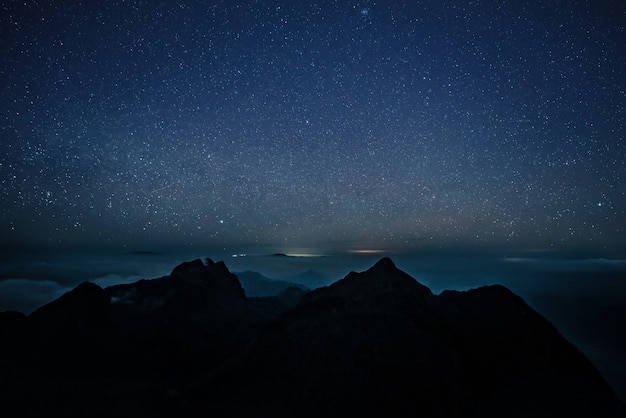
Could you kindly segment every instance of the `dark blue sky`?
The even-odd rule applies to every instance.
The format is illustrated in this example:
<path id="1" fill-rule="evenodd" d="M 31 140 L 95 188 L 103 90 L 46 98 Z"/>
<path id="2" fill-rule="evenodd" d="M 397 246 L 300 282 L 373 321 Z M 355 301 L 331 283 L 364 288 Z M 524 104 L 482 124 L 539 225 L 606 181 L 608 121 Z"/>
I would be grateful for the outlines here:
<path id="1" fill-rule="evenodd" d="M 581 249 L 600 253 L 626 247 L 626 4 L 621 1 L 292 1 L 175 1 L 52 2 L 4 2 L 0 11 L 0 201 L 0 245 L 4 248 L 109 248 L 148 249 L 225 248 L 234 252 L 268 248 L 317 252 L 372 249 L 408 251 L 426 248 Z"/>

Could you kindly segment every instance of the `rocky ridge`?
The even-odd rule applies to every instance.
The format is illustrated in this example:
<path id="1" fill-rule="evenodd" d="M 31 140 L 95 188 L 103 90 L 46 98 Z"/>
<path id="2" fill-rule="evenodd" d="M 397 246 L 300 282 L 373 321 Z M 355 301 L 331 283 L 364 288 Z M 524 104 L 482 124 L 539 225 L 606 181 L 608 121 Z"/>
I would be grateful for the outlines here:
<path id="1" fill-rule="evenodd" d="M 195 260 L 179 265 L 166 277 L 104 288 L 87 282 L 28 316 L 15 313 L 0 313 L 0 399 L 7 416 L 116 416 L 155 417 L 178 416 L 314 416 L 531 417 L 538 416 L 625 417 L 625 409 L 590 362 L 547 321 L 504 286 L 488 286 L 464 292 L 446 291 L 438 296 L 399 269 L 386 257 L 364 272 L 348 274 L 344 279 L 305 294 L 299 289 L 289 288 L 282 295 L 268 298 L 247 298 L 237 277 L 221 262 Z"/>

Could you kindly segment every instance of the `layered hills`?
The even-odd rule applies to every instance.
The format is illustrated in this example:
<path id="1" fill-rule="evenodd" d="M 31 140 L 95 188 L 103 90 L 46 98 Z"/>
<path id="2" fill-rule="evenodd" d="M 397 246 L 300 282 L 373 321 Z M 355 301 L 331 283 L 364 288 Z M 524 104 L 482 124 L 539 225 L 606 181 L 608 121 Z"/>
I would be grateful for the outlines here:
<path id="1" fill-rule="evenodd" d="M 302 289 L 286 288 L 279 296 L 247 298 L 238 278 L 221 262 L 195 260 L 178 265 L 169 276 L 104 288 L 86 282 L 28 316 L 9 312 L 0 314 L 0 400 L 5 416 L 130 417 L 201 416 L 246 417 L 293 416 L 546 417 L 622 417 L 626 410 L 591 363 L 546 320 L 504 286 L 488 286 L 464 292 L 446 291 L 437 295 L 398 268 L 386 257 L 364 272 L 350 274 L 331 285 L 305 293 Z"/>

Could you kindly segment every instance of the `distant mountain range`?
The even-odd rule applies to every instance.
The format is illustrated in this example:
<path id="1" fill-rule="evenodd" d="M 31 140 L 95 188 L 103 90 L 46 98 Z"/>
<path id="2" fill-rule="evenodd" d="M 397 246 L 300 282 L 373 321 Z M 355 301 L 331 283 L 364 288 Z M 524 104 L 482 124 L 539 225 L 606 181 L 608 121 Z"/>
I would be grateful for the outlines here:
<path id="1" fill-rule="evenodd" d="M 290 275 L 283 278 L 284 281 L 292 282 L 301 284 L 305 286 L 310 289 L 314 289 L 320 287 L 326 286 L 332 283 L 333 280 L 327 276 L 315 270 L 309 269 L 298 274 Z"/>
<path id="2" fill-rule="evenodd" d="M 234 272 L 245 291 L 246 295 L 250 297 L 264 297 L 275 296 L 291 287 L 295 287 L 304 290 L 309 290 L 308 287 L 298 282 L 272 279 L 265 276 L 260 273 L 253 271 Z"/>
<path id="3" fill-rule="evenodd" d="M 438 296 L 396 267 L 390 259 L 383 258 L 366 272 L 350 274 L 329 286 L 310 291 L 284 282 L 273 282 L 253 272 L 232 274 L 223 262 L 195 260 L 178 265 L 169 276 L 105 288 L 86 282 L 27 316 L 16 312 L 0 313 L 0 412 L 3 416 L 126 417 L 303 417 L 378 416 L 463 417 L 624 417 L 626 410 L 590 362 L 551 325 L 520 298 L 502 286 L 488 286 L 464 292 L 446 291 Z M 259 285 L 255 297 L 245 294 L 242 283 Z"/>

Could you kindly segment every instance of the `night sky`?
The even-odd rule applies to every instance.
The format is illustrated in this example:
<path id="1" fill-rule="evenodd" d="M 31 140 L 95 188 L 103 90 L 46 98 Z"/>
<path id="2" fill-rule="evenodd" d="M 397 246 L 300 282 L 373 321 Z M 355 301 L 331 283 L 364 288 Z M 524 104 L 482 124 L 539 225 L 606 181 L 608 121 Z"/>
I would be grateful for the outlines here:
<path id="1" fill-rule="evenodd" d="M 402 252 L 433 248 L 462 248 L 579 250 L 602 253 L 626 247 L 626 4 L 622 1 L 225 1 L 8 1 L 0 6 L 0 248 L 9 249 L 115 249 L 144 250 L 212 248 L 236 252 L 269 249 L 316 252 L 383 249 Z"/>

